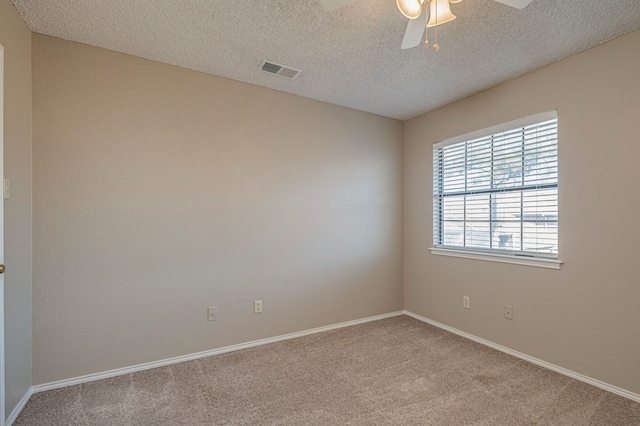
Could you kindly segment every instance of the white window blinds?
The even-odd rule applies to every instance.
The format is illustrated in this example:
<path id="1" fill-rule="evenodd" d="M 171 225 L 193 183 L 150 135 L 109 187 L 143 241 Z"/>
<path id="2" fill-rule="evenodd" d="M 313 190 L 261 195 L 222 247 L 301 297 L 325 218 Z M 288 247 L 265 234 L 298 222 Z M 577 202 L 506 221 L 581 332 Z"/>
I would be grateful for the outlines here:
<path id="1" fill-rule="evenodd" d="M 434 208 L 434 243 L 437 248 L 459 249 L 525 256 L 558 258 L 558 140 L 557 113 L 553 111 L 497 126 L 489 129 L 449 140 L 435 145 L 433 154 L 434 168 L 433 204 Z"/>

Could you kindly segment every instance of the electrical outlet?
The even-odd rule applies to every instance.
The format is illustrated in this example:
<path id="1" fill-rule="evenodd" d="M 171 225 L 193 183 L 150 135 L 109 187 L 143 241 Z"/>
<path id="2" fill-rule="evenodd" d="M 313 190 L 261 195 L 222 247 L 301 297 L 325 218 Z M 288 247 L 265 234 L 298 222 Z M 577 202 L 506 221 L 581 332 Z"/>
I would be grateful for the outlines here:
<path id="1" fill-rule="evenodd" d="M 254 300 L 254 314 L 257 314 L 262 313 L 263 308 L 262 307 L 262 300 Z"/>
<path id="2" fill-rule="evenodd" d="M 215 307 L 209 307 L 207 311 L 208 315 L 208 322 L 217 321 L 217 306 Z"/>
<path id="3" fill-rule="evenodd" d="M 463 307 L 467 309 L 470 309 L 470 297 L 468 296 L 463 296 Z"/>
<path id="4" fill-rule="evenodd" d="M 506 319 L 513 320 L 513 307 L 509 305 L 505 305 L 504 308 L 504 316 Z"/>
<path id="5" fill-rule="evenodd" d="M 4 199 L 10 199 L 11 197 L 11 191 L 10 180 L 5 178 L 3 181 L 3 185 Z"/>

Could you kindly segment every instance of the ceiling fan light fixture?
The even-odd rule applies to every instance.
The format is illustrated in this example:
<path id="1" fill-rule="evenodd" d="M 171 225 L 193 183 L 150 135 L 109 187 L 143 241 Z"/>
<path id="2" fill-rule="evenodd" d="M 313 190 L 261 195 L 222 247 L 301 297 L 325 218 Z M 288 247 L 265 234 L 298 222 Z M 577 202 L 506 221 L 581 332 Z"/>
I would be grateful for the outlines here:
<path id="1" fill-rule="evenodd" d="M 451 13 L 450 7 L 449 0 L 432 0 L 430 4 L 430 18 L 427 24 L 427 28 L 434 27 L 434 26 L 443 24 L 453 20 L 457 17 Z"/>
<path id="2" fill-rule="evenodd" d="M 422 5 L 424 2 L 424 0 L 396 0 L 397 6 L 402 15 L 409 19 L 416 19 L 420 17 L 422 13 Z"/>

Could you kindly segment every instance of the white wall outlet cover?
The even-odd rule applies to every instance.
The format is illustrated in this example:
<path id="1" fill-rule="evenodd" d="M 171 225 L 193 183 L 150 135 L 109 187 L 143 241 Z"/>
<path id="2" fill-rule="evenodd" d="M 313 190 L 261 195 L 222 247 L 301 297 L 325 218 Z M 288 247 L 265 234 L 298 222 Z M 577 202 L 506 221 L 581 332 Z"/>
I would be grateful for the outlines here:
<path id="1" fill-rule="evenodd" d="M 3 181 L 3 187 L 4 199 L 10 199 L 11 195 L 11 191 L 10 180 L 5 178 Z"/>
<path id="2" fill-rule="evenodd" d="M 508 319 L 512 320 L 513 318 L 513 307 L 509 305 L 505 305 L 504 308 L 504 315 L 506 319 Z"/>
<path id="3" fill-rule="evenodd" d="M 208 322 L 217 321 L 217 307 L 209 307 L 207 311 L 208 317 Z"/>

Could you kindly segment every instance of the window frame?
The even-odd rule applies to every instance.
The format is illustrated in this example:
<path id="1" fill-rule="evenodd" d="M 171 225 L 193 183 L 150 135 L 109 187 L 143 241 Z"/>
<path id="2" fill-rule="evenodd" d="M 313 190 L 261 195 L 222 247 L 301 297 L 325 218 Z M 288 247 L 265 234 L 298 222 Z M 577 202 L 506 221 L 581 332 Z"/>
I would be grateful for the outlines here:
<path id="1" fill-rule="evenodd" d="M 559 260 L 560 246 L 559 241 L 560 229 L 557 230 L 558 244 L 558 253 L 550 253 L 530 251 L 486 249 L 477 247 L 457 246 L 438 244 L 435 240 L 443 241 L 444 220 L 443 203 L 441 202 L 436 206 L 437 200 L 442 200 L 444 188 L 437 189 L 435 185 L 443 185 L 443 180 L 440 176 L 436 182 L 436 170 L 434 169 L 432 174 L 433 182 L 433 215 L 432 228 L 434 232 L 432 240 L 434 245 L 429 249 L 433 255 L 438 255 L 479 260 L 555 269 L 559 269 L 563 262 Z M 433 145 L 432 162 L 435 168 L 437 156 L 442 154 L 441 148 L 452 145 L 490 136 L 504 132 L 511 131 L 558 118 L 557 110 L 533 115 L 448 139 Z M 559 169 L 558 178 L 554 186 L 558 194 L 556 201 L 559 201 Z M 523 185 L 509 190 L 513 192 L 516 188 L 521 191 L 528 185 Z M 560 149 L 557 139 L 555 149 Z M 556 214 L 560 207 L 556 203 Z M 436 235 L 436 230 L 440 231 L 440 236 Z M 556 135 L 559 136 L 559 124 Z M 548 186 L 548 184 L 536 185 L 539 186 Z M 437 207 L 441 210 L 436 212 Z"/>

